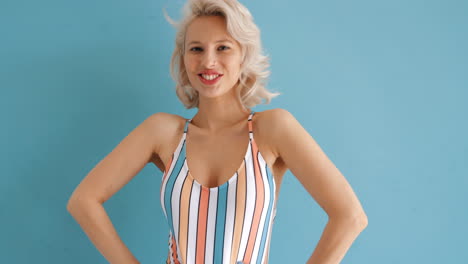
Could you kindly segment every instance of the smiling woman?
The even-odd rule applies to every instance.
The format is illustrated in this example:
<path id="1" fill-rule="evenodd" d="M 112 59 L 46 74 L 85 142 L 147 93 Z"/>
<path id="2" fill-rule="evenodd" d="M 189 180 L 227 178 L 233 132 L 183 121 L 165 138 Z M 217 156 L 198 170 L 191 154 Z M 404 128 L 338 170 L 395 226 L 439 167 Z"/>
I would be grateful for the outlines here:
<path id="1" fill-rule="evenodd" d="M 186 45 L 183 57 L 188 80 L 199 96 L 200 92 L 205 97 L 211 97 L 218 96 L 228 90 L 236 84 L 240 78 L 241 52 L 240 44 L 234 40 L 231 41 L 225 26 L 225 19 L 220 16 L 204 16 L 196 19 L 188 26 L 186 36 L 186 41 L 190 43 Z M 217 38 L 226 38 L 229 40 L 217 40 Z M 200 86 L 200 81 L 205 84 Z M 215 85 L 219 80 L 219 85 Z M 210 28 L 210 30 L 205 29 Z"/>
<path id="2" fill-rule="evenodd" d="M 191 23 L 187 31 L 186 42 L 187 42 L 184 55 L 184 62 L 190 83 L 196 83 L 194 75 L 198 76 L 202 83 L 206 85 L 213 85 L 224 76 L 223 81 L 229 81 L 230 76 L 230 83 L 225 85 L 231 87 L 236 83 L 239 78 L 240 52 L 240 45 L 235 41 L 230 40 L 228 35 L 224 39 L 212 41 L 214 48 L 211 48 L 211 39 L 221 35 L 226 35 L 225 18 L 218 16 L 199 17 Z M 235 76 L 226 75 L 212 69 L 206 69 L 201 72 L 197 69 L 203 64 L 213 65 L 217 63 L 221 64 L 216 67 L 223 67 L 227 73 L 234 72 Z M 189 41 L 192 39 L 205 39 L 209 44 L 197 40 Z M 203 29 L 210 27 L 209 31 Z M 201 91 L 197 90 L 198 94 Z"/>
<path id="3" fill-rule="evenodd" d="M 74 191 L 67 207 L 99 250 L 110 263 L 138 263 L 115 231 L 102 205 L 106 201 L 133 178 L 147 163 L 152 162 L 164 172 L 161 181 L 160 202 L 169 226 L 167 263 L 208 264 L 268 263 L 270 243 L 276 212 L 278 196 L 283 175 L 288 168 L 329 216 L 329 221 L 315 251 L 307 263 L 339 263 L 354 240 L 367 224 L 367 218 L 357 198 L 345 178 L 328 158 L 316 142 L 289 112 L 280 108 L 257 112 L 250 109 L 264 100 L 268 101 L 280 94 L 267 91 L 268 58 L 262 54 L 260 33 L 249 11 L 236 0 L 191 0 L 184 6 L 184 16 L 180 23 L 171 21 L 177 28 L 175 47 L 171 61 L 171 73 L 176 83 L 176 93 L 186 108 L 198 108 L 196 115 L 190 119 L 162 112 L 151 115 L 128 135 L 112 152 L 96 165 Z"/>
<path id="4" fill-rule="evenodd" d="M 176 83 L 177 94 L 187 108 L 197 107 L 201 110 L 194 118 L 186 121 L 184 132 L 164 174 L 161 190 L 161 204 L 169 225 L 169 251 L 166 263 L 267 263 L 271 232 L 276 211 L 277 187 L 273 175 L 253 138 L 253 129 L 252 118 L 255 113 L 248 108 L 255 105 L 262 99 L 269 100 L 280 93 L 270 93 L 265 86 L 269 74 L 267 57 L 261 55 L 260 33 L 247 9 L 236 1 L 190 1 L 185 7 L 185 17 L 181 23 L 172 22 L 178 30 L 171 66 L 173 76 Z M 196 127 L 189 129 L 189 124 L 203 125 L 203 115 L 211 115 L 214 122 L 216 118 L 213 110 L 222 113 L 219 107 L 227 108 L 228 104 L 232 106 L 233 112 L 225 111 L 223 115 L 249 114 L 247 119 L 249 135 L 248 147 L 243 149 L 242 162 L 238 162 L 239 146 L 245 146 L 244 142 L 229 147 L 234 154 L 215 157 L 211 154 L 224 152 L 214 147 L 209 151 L 203 151 L 202 145 L 189 155 L 188 141 L 192 147 L 192 138 L 200 138 L 200 130 Z M 237 142 L 245 141 L 246 129 L 240 129 Z M 226 137 L 219 143 L 226 146 Z M 189 170 L 188 156 L 192 157 Z M 205 167 L 198 165 L 204 163 L 211 164 Z M 187 131 L 191 131 L 189 141 Z M 220 120 L 228 118 L 220 116 Z M 209 137 L 214 140 L 215 135 Z M 233 167 L 229 163 L 237 165 Z"/>
<path id="5" fill-rule="evenodd" d="M 201 67 L 200 63 L 210 64 L 217 63 L 223 63 L 227 66 L 232 67 L 229 76 L 221 77 L 226 84 L 229 89 L 234 86 L 234 91 L 238 92 L 242 106 L 246 108 L 259 104 L 263 100 L 270 104 L 271 99 L 279 95 L 279 92 L 271 92 L 266 89 L 267 80 L 270 74 L 269 69 L 269 58 L 263 54 L 260 31 L 254 22 L 251 14 L 248 9 L 237 1 L 218 1 L 214 0 L 196 1 L 191 0 L 185 5 L 183 11 L 183 19 L 179 22 L 174 21 L 165 14 L 169 22 L 176 27 L 177 31 L 175 42 L 175 48 L 172 56 L 170 70 L 172 76 L 176 83 L 176 94 L 188 110 L 199 106 L 199 90 L 196 84 L 212 77 L 202 78 L 197 79 L 196 76 L 202 73 L 197 67 Z M 223 76 L 223 72 L 210 71 L 206 74 Z M 203 82 L 208 85 L 216 84 L 216 82 Z M 204 65 L 210 68 L 214 65 Z M 218 64 L 216 68 L 223 66 Z"/>

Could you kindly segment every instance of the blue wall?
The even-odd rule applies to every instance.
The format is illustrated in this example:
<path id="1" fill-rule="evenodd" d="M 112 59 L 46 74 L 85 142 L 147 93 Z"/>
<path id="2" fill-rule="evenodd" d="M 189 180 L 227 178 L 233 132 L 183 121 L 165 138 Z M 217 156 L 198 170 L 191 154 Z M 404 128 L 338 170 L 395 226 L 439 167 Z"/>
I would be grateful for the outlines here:
<path id="1" fill-rule="evenodd" d="M 368 215 L 369 225 L 356 240 L 344 258 L 342 263 L 460 263 L 468 261 L 466 248 L 468 187 L 468 105 L 468 2 L 455 0 L 371 1 L 284 1 L 259 0 L 244 2 L 261 28 L 265 51 L 271 55 L 272 71 L 270 89 L 284 93 L 267 105 L 256 106 L 255 111 L 282 107 L 290 111 L 310 133 L 349 181 Z M 136 126 L 153 112 L 169 112 L 192 118 L 196 110 L 185 110 L 176 97 L 168 68 L 176 31 L 163 18 L 162 8 L 166 7 L 171 17 L 178 18 L 182 1 L 45 1 L 1 1 L 0 6 L 0 114 L 1 118 L 0 141 L 1 174 L 0 179 L 0 263 L 107 263 L 66 210 L 68 198 L 81 179 Z M 148 165 L 127 185 L 106 203 L 105 207 L 122 239 L 142 263 L 163 263 L 167 254 L 167 227 L 159 201 L 159 191 L 162 174 L 154 165 Z M 283 181 L 271 246 L 270 263 L 305 263 L 319 239 L 327 220 L 326 214 L 288 170 Z"/>

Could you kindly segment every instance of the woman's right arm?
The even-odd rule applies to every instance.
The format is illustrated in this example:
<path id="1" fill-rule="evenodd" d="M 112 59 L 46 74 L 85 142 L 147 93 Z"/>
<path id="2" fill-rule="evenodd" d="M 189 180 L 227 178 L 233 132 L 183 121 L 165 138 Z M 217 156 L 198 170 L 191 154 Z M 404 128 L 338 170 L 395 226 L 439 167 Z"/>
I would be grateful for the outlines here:
<path id="1" fill-rule="evenodd" d="M 163 120 L 168 115 L 164 113 L 156 113 L 147 118 L 132 131 L 103 159 L 92 169 L 76 188 L 72 194 L 69 200 L 66 208 L 81 227 L 91 241 L 103 256 L 111 263 L 139 263 L 119 237 L 102 204 L 106 201 L 126 184 L 143 168 L 151 161 L 155 153 L 159 153 L 164 126 L 159 124 L 164 124 Z"/>

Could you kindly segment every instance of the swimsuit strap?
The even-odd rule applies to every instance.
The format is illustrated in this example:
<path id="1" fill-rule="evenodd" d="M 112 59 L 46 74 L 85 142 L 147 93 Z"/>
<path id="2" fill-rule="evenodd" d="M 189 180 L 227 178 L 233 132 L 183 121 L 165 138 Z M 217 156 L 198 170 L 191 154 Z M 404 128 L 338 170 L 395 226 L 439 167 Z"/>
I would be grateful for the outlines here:
<path id="1" fill-rule="evenodd" d="M 250 115 L 249 116 L 248 121 L 249 135 L 250 139 L 253 139 L 253 129 L 252 120 L 253 116 L 255 113 L 256 112 L 252 110 Z"/>
<path id="2" fill-rule="evenodd" d="M 188 125 L 189 121 L 190 123 L 192 119 L 187 119 L 184 127 L 184 133 L 187 133 Z"/>

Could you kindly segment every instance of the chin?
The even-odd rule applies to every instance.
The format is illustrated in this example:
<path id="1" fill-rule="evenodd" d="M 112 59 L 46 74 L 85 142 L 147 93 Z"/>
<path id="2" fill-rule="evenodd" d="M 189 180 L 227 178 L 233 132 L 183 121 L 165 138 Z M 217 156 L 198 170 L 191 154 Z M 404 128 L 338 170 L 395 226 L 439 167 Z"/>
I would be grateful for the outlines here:
<path id="1" fill-rule="evenodd" d="M 215 86 L 217 87 L 202 87 L 202 88 L 197 90 L 199 94 L 199 97 L 201 94 L 201 96 L 209 98 L 213 98 L 221 96 L 229 92 L 229 90 L 222 89 L 224 88 L 220 86 Z"/>

